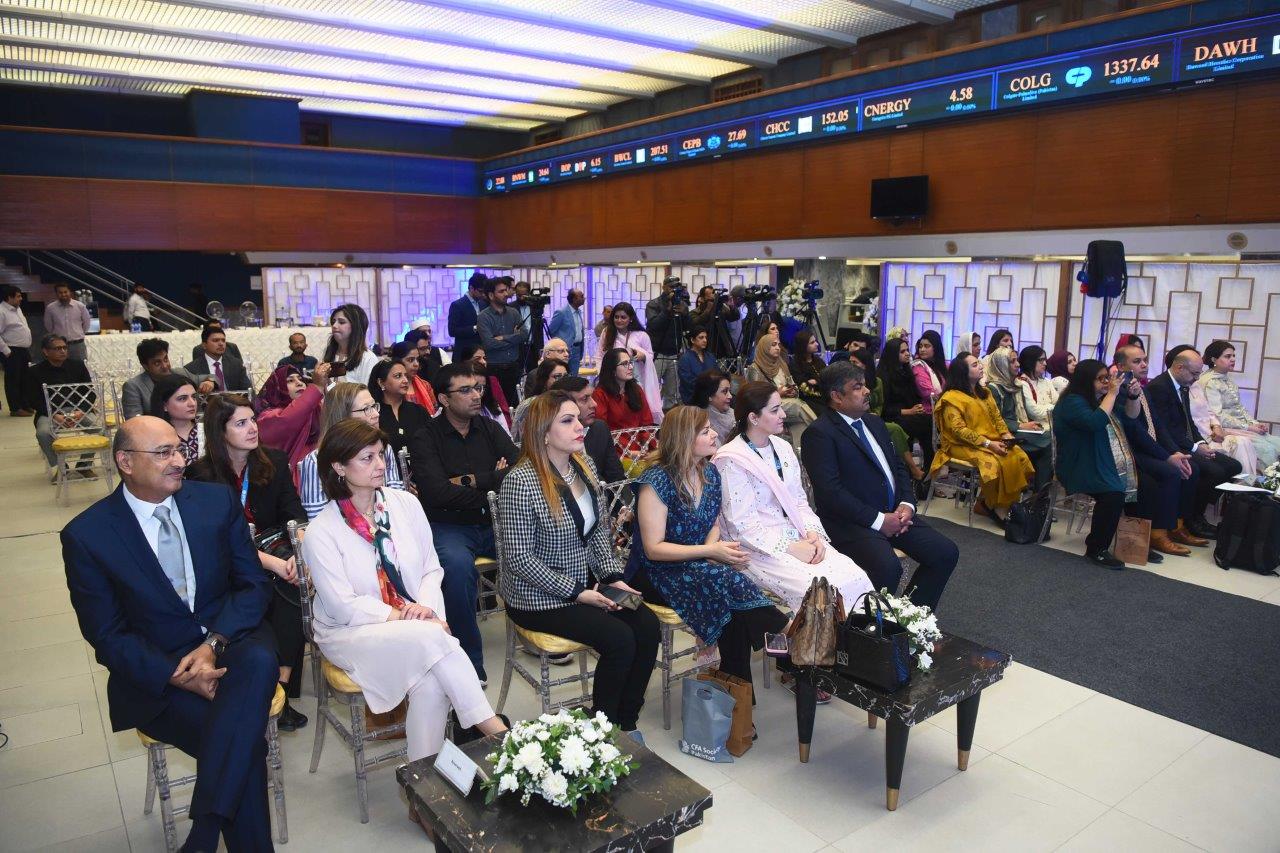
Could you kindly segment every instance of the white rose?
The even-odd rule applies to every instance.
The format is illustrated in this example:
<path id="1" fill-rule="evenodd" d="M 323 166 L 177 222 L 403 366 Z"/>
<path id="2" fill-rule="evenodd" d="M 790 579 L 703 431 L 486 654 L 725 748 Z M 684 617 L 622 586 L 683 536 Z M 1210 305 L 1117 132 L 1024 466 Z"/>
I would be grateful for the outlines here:
<path id="1" fill-rule="evenodd" d="M 516 770 L 525 769 L 535 777 L 541 775 L 546 766 L 541 746 L 536 743 L 529 743 L 522 747 L 515 759 L 514 766 Z"/>
<path id="2" fill-rule="evenodd" d="M 518 786 L 516 775 L 508 773 L 501 776 L 499 783 L 499 792 L 516 791 Z"/>
<path id="3" fill-rule="evenodd" d="M 558 772 L 553 772 L 548 774 L 542 779 L 541 790 L 542 796 L 549 802 L 556 805 L 563 805 L 568 791 L 568 783 L 566 778 Z"/>

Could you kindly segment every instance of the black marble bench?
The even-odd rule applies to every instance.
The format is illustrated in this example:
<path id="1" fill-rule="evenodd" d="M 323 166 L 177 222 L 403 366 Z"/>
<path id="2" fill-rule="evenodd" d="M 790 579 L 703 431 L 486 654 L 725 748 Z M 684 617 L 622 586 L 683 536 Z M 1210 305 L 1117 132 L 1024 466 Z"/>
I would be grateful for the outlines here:
<path id="1" fill-rule="evenodd" d="M 706 810 L 712 805 L 711 793 L 643 746 L 624 738 L 618 745 L 634 756 L 640 766 L 605 794 L 591 796 L 579 804 L 576 817 L 566 809 L 555 808 L 536 795 L 525 808 L 516 793 L 506 793 L 488 806 L 478 780 L 466 799 L 433 768 L 434 757 L 402 765 L 397 770 L 397 778 L 412 805 L 436 837 L 436 851 L 486 851 L 490 853 L 533 853 L 539 851 L 599 851 L 605 853 L 628 851 L 671 851 L 677 836 L 701 824 Z M 468 743 L 460 748 L 489 774 L 493 771 L 485 756 L 495 749 L 496 736 Z"/>
<path id="2" fill-rule="evenodd" d="M 963 771 L 967 768 L 982 690 L 1000 680 L 1011 659 L 1010 655 L 953 635 L 945 635 L 935 646 L 932 668 L 926 673 L 914 671 L 910 683 L 892 693 L 842 676 L 830 669 L 819 667 L 797 667 L 786 658 L 778 658 L 779 669 L 796 676 L 796 707 L 800 762 L 808 762 L 816 711 L 816 696 L 819 689 L 868 712 L 869 726 L 875 728 L 877 717 L 887 720 L 886 767 L 886 806 L 891 811 L 897 808 L 910 727 L 923 722 L 952 705 L 957 705 L 958 768 Z"/>

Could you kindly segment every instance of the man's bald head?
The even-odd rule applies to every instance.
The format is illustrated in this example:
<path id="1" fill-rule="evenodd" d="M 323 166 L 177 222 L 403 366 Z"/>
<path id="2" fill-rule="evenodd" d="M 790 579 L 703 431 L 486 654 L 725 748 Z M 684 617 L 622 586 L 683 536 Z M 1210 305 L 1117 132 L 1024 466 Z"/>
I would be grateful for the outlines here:
<path id="1" fill-rule="evenodd" d="M 181 489 L 185 463 L 178 449 L 179 439 L 172 425 L 162 419 L 145 415 L 132 418 L 122 423 L 113 440 L 113 457 L 122 480 L 136 498 L 158 504 Z"/>
<path id="2" fill-rule="evenodd" d="M 1204 369 L 1203 361 L 1201 355 L 1192 348 L 1181 352 L 1174 358 L 1169 371 L 1179 385 L 1189 386 L 1197 381 Z"/>

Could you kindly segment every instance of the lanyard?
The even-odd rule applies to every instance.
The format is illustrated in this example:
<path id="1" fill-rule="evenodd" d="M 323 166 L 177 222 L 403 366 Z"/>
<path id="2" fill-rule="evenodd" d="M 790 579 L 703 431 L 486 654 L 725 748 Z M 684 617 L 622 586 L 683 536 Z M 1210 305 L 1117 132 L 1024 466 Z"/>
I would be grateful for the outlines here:
<path id="1" fill-rule="evenodd" d="M 782 464 L 776 450 L 773 449 L 770 443 L 770 449 L 773 454 L 773 459 L 775 464 L 775 468 L 780 479 L 784 479 Z M 763 459 L 763 455 L 760 450 L 748 441 L 747 444 L 754 451 Z"/>
<path id="2" fill-rule="evenodd" d="M 241 485 L 240 496 L 242 507 L 247 507 L 247 496 L 249 487 L 248 472 L 248 464 L 247 462 L 245 468 L 241 476 Z"/>

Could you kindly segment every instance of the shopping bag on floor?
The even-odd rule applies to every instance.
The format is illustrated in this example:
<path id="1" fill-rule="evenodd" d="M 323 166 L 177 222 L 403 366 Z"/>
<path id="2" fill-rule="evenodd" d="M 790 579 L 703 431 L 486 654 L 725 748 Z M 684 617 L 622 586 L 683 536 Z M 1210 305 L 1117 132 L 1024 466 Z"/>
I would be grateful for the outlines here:
<path id="1" fill-rule="evenodd" d="M 727 750 L 727 743 L 731 729 L 735 701 L 718 682 L 700 680 L 685 677 L 682 681 L 682 710 L 683 736 L 679 743 L 681 752 L 716 763 L 732 763 L 734 759 Z"/>
<path id="2" fill-rule="evenodd" d="M 697 676 L 698 680 L 714 682 L 726 690 L 735 701 L 729 738 L 726 745 L 729 752 L 738 758 L 750 749 L 753 743 L 752 688 L 750 683 L 738 677 L 714 669 L 701 673 Z"/>
<path id="3" fill-rule="evenodd" d="M 1146 565 L 1150 548 L 1151 520 L 1127 516 L 1121 516 L 1112 551 L 1116 558 L 1127 564 L 1138 565 Z"/>

